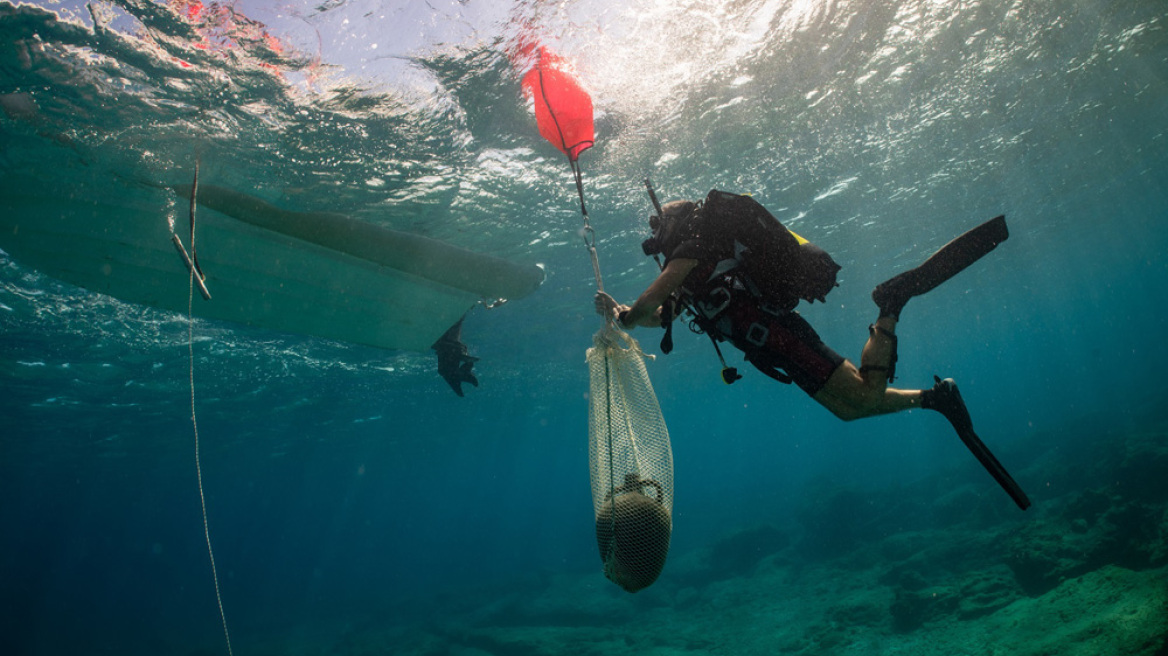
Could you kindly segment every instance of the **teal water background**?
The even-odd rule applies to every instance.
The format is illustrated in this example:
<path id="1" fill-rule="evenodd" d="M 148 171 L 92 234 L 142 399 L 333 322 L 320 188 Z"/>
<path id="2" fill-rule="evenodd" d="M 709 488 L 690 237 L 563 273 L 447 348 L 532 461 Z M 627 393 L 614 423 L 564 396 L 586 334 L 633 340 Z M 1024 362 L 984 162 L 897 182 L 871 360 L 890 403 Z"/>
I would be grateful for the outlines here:
<path id="1" fill-rule="evenodd" d="M 228 620 L 243 641 L 385 613 L 408 625 L 569 573 L 623 595 L 601 576 L 590 512 L 585 351 L 600 321 L 592 312 L 593 281 L 567 162 L 539 137 L 506 54 L 522 35 L 536 35 L 573 62 L 597 106 L 597 145 L 580 157 L 607 290 L 629 303 L 652 278 L 656 267 L 639 253 L 649 206 L 641 180 L 650 175 L 663 198 L 700 197 L 712 187 L 752 193 L 790 227 L 830 251 L 844 269 L 826 304 L 801 309 L 829 345 L 855 361 L 875 315 L 870 289 L 979 222 L 1006 213 L 1012 237 L 978 266 L 908 306 L 900 323 L 899 385 L 927 387 L 933 374 L 957 378 L 981 434 L 1036 502 L 1019 514 L 937 416 L 917 412 L 842 424 L 803 395 L 744 368 L 746 379 L 725 387 L 706 338 L 676 331 L 677 351 L 648 364 L 673 440 L 677 483 L 672 561 L 746 525 L 798 523 L 825 489 L 887 489 L 940 477 L 943 489 L 969 490 L 1000 524 L 1034 521 L 1046 500 L 1073 491 L 1074 477 L 1039 478 L 1043 458 L 1163 421 L 1168 293 L 1168 36 L 1162 2 L 608 2 L 567 3 L 329 3 L 296 7 L 237 2 L 234 15 L 194 25 L 160 2 L 0 6 L 0 192 L 157 208 L 161 217 L 182 204 L 155 186 L 187 182 L 200 156 L 201 180 L 254 194 L 288 209 L 339 212 L 517 261 L 545 265 L 548 281 L 531 297 L 469 315 L 464 331 L 482 385 L 457 399 L 434 371 L 433 355 L 379 350 L 209 321 L 195 321 L 195 383 L 207 501 Z M 195 484 L 185 316 L 135 306 L 65 285 L 0 253 L 0 526 L 0 651 L 13 654 L 180 653 L 219 649 L 221 639 Z M 638 329 L 634 335 L 654 353 L 660 333 Z M 906 509 L 931 502 L 905 489 Z"/>

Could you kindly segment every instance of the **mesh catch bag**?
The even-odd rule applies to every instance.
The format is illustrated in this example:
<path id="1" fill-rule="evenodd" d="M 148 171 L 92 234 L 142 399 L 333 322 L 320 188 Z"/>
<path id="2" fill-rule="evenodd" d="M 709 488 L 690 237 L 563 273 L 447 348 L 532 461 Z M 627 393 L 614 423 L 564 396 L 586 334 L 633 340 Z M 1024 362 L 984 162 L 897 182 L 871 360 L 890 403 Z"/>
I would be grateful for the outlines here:
<path id="1" fill-rule="evenodd" d="M 672 454 L 668 432 L 644 364 L 644 355 L 635 339 L 612 326 L 608 326 L 594 335 L 593 346 L 587 352 L 590 375 L 589 459 L 597 538 L 606 577 L 629 592 L 636 592 L 652 584 L 662 571 L 668 552 L 672 528 L 673 484 Z"/>

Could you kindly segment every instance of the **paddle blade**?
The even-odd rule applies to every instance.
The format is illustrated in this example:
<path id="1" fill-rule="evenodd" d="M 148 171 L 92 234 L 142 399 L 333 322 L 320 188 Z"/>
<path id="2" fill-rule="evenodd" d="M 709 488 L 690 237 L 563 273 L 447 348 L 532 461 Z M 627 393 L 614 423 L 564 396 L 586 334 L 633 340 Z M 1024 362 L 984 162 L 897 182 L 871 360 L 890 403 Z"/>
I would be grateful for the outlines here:
<path id="1" fill-rule="evenodd" d="M 594 145 L 593 105 L 590 96 L 580 85 L 578 80 L 568 71 L 561 59 L 545 47 L 540 47 L 536 65 L 523 77 L 522 84 L 525 92 L 533 96 L 536 119 L 541 135 L 569 157 L 570 161 L 576 161 L 580 153 Z"/>

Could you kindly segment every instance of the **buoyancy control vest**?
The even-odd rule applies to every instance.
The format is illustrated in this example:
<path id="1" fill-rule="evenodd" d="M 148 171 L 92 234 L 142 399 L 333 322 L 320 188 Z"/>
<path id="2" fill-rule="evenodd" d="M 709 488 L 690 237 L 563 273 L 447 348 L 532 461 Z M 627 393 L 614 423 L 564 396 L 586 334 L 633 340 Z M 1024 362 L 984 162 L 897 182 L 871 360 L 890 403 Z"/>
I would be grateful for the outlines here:
<path id="1" fill-rule="evenodd" d="M 770 313 L 789 312 L 802 300 L 823 302 L 826 296 L 836 285 L 836 276 L 841 267 L 823 250 L 787 229 L 764 207 L 748 195 L 734 194 L 714 189 L 692 211 L 680 216 L 660 216 L 653 237 L 642 245 L 647 255 L 663 254 L 666 262 L 678 258 L 692 258 L 699 262 L 663 310 L 663 323 L 668 331 L 661 344 L 663 352 L 668 353 L 672 347 L 670 323 L 675 315 L 688 309 L 692 318 L 691 329 L 709 335 L 716 345 L 730 338 L 732 331 L 727 310 L 733 305 L 749 303 Z M 738 377 L 735 370 L 724 365 L 723 378 L 728 384 Z M 741 348 L 738 340 L 730 340 Z"/>

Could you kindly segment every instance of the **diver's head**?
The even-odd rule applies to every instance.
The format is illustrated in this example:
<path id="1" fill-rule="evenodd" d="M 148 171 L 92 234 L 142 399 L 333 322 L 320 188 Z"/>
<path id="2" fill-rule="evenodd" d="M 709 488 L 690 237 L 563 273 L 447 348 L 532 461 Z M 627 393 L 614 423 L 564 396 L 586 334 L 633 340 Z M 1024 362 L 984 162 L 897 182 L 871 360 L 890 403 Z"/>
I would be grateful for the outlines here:
<path id="1" fill-rule="evenodd" d="M 642 247 L 645 254 L 650 256 L 660 253 L 668 255 L 664 250 L 667 244 L 679 225 L 693 213 L 698 207 L 696 203 L 686 200 L 676 200 L 662 204 L 660 215 L 654 214 L 649 217 L 649 225 L 654 235 L 643 242 Z"/>

